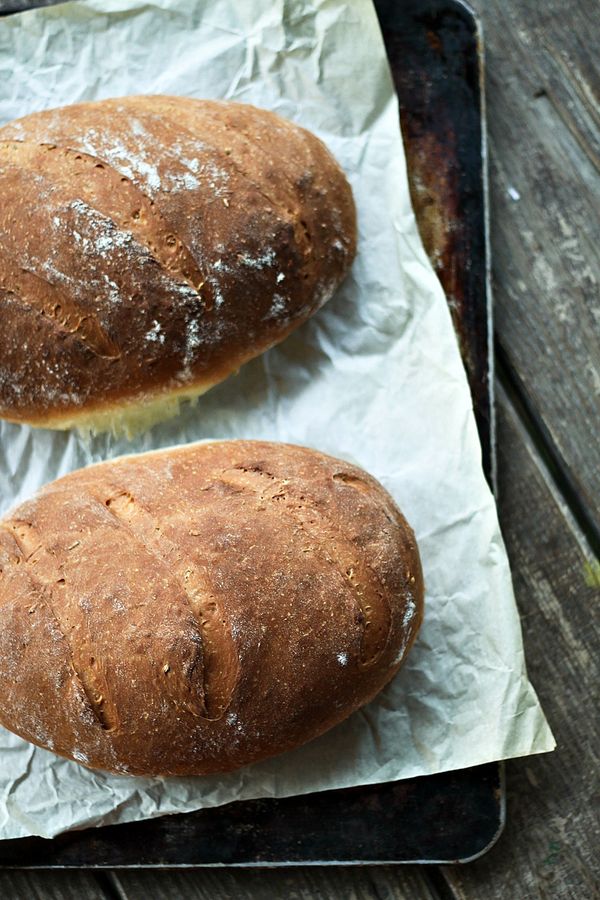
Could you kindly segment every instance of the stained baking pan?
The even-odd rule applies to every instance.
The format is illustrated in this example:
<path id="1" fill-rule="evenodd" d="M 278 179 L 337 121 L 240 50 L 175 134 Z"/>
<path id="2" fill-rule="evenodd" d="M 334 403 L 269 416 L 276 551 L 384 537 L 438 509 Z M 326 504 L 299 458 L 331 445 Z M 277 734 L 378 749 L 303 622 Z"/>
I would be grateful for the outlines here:
<path id="1" fill-rule="evenodd" d="M 264 866 L 467 861 L 485 852 L 500 834 L 504 823 L 503 766 L 494 763 L 439 775 L 289 798 L 237 802 L 222 807 L 141 822 L 70 832 L 51 840 L 29 838 L 0 842 L 0 867 Z M 425 246 L 445 289 L 471 389 L 486 474 L 493 488 L 495 479 L 490 308 L 482 49 L 480 29 L 472 11 L 458 0 L 375 0 L 399 101 L 413 203 Z M 26 3 L 15 0 L 0 0 L 0 12 L 14 12 L 48 3 Z"/>

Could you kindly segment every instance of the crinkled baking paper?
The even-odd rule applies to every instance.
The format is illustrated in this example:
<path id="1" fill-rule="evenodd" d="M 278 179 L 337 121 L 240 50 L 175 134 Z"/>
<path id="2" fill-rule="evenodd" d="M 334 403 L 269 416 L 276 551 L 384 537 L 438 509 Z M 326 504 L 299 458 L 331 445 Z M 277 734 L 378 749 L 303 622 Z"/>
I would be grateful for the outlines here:
<path id="1" fill-rule="evenodd" d="M 423 775 L 552 749 L 554 742 L 525 671 L 520 626 L 494 502 L 484 478 L 470 395 L 444 295 L 422 248 L 410 202 L 396 101 L 375 14 L 367 0 L 202 0 L 94 0 L 61 5 L 0 20 L 0 123 L 46 107 L 127 94 L 166 93 L 250 102 L 275 111 L 317 132 L 346 170 L 356 195 L 360 235 L 358 256 L 350 277 L 326 307 L 282 344 L 251 363 L 178 417 L 129 442 L 104 435 L 87 441 L 74 434 L 0 424 L 0 484 L 1 512 L 51 479 L 83 465 L 125 453 L 208 438 L 259 438 L 301 443 L 356 462 L 382 480 L 414 526 L 421 551 L 427 587 L 425 620 L 418 640 L 400 674 L 376 700 L 325 735 L 302 748 L 227 775 L 198 778 L 138 778 L 95 773 L 35 747 L 0 729 L 0 836 L 53 835 L 70 828 L 132 820 L 223 804 L 236 799 L 283 796 Z"/>

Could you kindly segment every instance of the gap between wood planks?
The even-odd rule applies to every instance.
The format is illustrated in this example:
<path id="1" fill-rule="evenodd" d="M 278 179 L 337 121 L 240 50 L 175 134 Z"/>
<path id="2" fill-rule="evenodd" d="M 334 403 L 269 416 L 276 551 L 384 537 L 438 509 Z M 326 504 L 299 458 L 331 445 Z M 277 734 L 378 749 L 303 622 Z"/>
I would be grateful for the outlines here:
<path id="1" fill-rule="evenodd" d="M 535 408 L 518 374 L 512 365 L 499 340 L 495 340 L 495 370 L 496 376 L 522 423 L 545 468 L 548 477 L 552 482 L 562 500 L 562 505 L 571 515 L 584 535 L 589 546 L 590 562 L 600 559 L 600 530 L 578 490 L 577 486 L 548 429 Z"/>

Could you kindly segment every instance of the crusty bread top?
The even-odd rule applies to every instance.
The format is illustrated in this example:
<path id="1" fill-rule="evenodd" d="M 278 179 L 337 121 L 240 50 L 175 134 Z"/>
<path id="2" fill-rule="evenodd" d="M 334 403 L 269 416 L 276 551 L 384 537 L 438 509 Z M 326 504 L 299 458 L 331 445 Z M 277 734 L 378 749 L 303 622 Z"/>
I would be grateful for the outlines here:
<path id="1" fill-rule="evenodd" d="M 285 336 L 329 298 L 349 268 L 356 246 L 355 212 L 350 188 L 334 158 L 314 135 L 272 113 L 248 105 L 162 96 L 139 96 L 83 104 L 32 114 L 0 129 L 0 415 L 9 419 L 56 426 L 92 411 L 210 386 Z"/>
<path id="2" fill-rule="evenodd" d="M 418 552 L 413 533 L 389 495 L 373 478 L 352 465 L 301 447 L 261 442 L 233 441 L 190 446 L 102 463 L 56 480 L 0 523 L 0 722 L 27 739 L 94 767 L 138 774 L 197 774 L 228 770 L 298 745 L 328 729 L 374 696 L 395 673 L 414 639 L 422 617 L 423 585 Z"/>

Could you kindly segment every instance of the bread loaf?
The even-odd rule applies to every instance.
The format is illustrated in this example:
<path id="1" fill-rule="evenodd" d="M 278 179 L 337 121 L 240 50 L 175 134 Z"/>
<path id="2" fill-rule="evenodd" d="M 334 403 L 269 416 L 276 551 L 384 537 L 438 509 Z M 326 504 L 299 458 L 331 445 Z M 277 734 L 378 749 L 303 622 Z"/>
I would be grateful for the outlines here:
<path id="1" fill-rule="evenodd" d="M 330 728 L 372 698 L 394 676 L 414 640 L 422 618 L 423 582 L 414 534 L 389 495 L 374 478 L 350 464 L 301 447 L 271 443 L 235 441 L 192 445 L 93 465 L 55 481 L 0 522 L 0 723 L 24 738 L 91 767 L 140 775 L 187 775 L 226 771 L 303 744 Z"/>
<path id="2" fill-rule="evenodd" d="M 272 113 L 248 105 L 162 96 L 140 96 L 83 104 L 32 114 L 0 129 L 0 417 L 51 428 L 83 427 L 101 430 L 139 425 L 163 416 L 183 398 L 199 395 L 288 334 L 329 299 L 351 265 L 356 245 L 355 211 L 350 187 L 332 155 L 314 135 Z"/>

